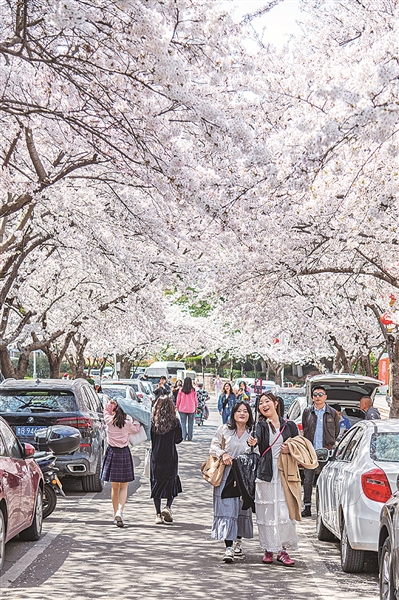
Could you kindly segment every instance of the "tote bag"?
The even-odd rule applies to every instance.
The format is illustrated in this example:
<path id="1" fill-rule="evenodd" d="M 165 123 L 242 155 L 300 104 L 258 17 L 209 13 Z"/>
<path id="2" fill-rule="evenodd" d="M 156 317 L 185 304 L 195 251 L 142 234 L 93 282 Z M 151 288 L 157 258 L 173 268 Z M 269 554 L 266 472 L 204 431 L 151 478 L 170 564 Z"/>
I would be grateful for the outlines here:
<path id="1" fill-rule="evenodd" d="M 140 427 L 139 432 L 130 434 L 129 438 L 129 442 L 131 446 L 136 446 L 141 443 L 147 440 L 147 436 L 144 428 L 141 424 Z"/>

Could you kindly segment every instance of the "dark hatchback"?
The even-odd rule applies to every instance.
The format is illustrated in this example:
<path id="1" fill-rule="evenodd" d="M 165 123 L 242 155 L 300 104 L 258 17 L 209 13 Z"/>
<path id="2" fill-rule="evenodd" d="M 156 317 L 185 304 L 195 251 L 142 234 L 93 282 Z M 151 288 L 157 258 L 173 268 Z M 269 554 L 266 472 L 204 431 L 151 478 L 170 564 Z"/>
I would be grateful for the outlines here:
<path id="1" fill-rule="evenodd" d="M 399 600 L 399 492 L 398 489 L 384 505 L 381 512 L 378 549 L 379 565 L 380 600 Z M 396 488 L 399 488 L 399 477 L 398 475 Z"/>
<path id="2" fill-rule="evenodd" d="M 77 428 L 81 434 L 81 443 L 79 449 L 73 453 L 57 456 L 56 466 L 60 469 L 59 476 L 64 478 L 69 477 L 81 478 L 83 491 L 88 492 L 102 491 L 102 482 L 100 478 L 102 458 L 106 441 L 106 432 L 101 403 L 96 393 L 85 379 L 67 380 L 23 380 L 7 379 L 0 384 L 0 415 L 10 424 L 20 441 L 33 443 L 35 432 L 51 425 L 66 425 Z"/>

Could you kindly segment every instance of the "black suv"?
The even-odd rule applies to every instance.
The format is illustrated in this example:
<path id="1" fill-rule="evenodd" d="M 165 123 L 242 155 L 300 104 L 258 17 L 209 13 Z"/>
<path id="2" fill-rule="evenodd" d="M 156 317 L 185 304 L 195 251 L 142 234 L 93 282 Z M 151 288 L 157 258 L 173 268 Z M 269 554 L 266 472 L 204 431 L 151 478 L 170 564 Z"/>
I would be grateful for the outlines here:
<path id="1" fill-rule="evenodd" d="M 67 425 L 79 429 L 81 436 L 80 448 L 72 454 L 58 455 L 56 463 L 60 477 L 81 477 L 84 492 L 97 492 L 102 490 L 103 485 L 100 478 L 102 458 L 106 441 L 106 433 L 102 407 L 99 398 L 88 382 L 84 379 L 68 380 L 49 379 L 45 380 L 23 380 L 7 379 L 0 384 L 0 415 L 10 424 L 20 441 L 32 443 L 36 431 L 51 425 Z"/>

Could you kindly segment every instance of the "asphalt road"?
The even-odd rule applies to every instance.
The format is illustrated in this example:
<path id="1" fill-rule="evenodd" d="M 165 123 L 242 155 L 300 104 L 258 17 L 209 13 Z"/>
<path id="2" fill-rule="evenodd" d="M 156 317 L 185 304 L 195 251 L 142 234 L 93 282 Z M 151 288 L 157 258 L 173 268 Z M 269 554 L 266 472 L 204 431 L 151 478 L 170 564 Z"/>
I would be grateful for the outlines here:
<path id="1" fill-rule="evenodd" d="M 44 523 L 44 534 L 38 542 L 32 543 L 13 540 L 6 546 L 6 563 L 0 581 L 1 598 L 12 600 L 49 600 L 60 597 L 64 600 L 83 600 L 100 599 L 125 600 L 133 598 L 188 600 L 220 598 L 254 600 L 343 600 L 376 600 L 378 596 L 378 580 L 376 572 L 349 576 L 340 570 L 338 544 L 320 542 L 316 539 L 314 518 L 299 523 L 300 545 L 298 552 L 291 554 L 296 561 L 295 568 L 286 568 L 279 564 L 263 565 L 255 528 L 255 540 L 244 540 L 245 557 L 231 565 L 222 563 L 224 547 L 222 542 L 211 541 L 209 533 L 212 521 L 212 489 L 200 476 L 200 464 L 206 458 L 212 434 L 219 422 L 219 416 L 211 402 L 211 416 L 205 427 L 195 427 L 195 441 L 179 445 L 180 469 L 183 492 L 175 501 L 174 509 L 175 523 L 155 526 L 153 505 L 149 495 L 149 482 L 142 475 L 144 445 L 134 450 L 136 479 L 129 487 L 129 497 L 125 512 L 126 525 L 123 529 L 113 526 L 109 484 L 99 494 L 84 494 L 80 491 L 71 491 L 65 499 L 61 498 L 55 512 Z"/>

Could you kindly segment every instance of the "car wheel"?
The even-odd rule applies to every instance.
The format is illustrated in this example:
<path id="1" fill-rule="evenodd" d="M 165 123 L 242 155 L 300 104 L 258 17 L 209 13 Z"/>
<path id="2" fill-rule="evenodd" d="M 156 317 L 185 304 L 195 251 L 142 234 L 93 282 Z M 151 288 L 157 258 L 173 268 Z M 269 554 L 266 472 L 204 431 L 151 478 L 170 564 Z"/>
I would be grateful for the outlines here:
<path id="1" fill-rule="evenodd" d="M 82 478 L 82 488 L 84 492 L 101 492 L 103 489 L 103 482 L 101 478 L 102 456 L 100 455 L 97 462 L 96 471 L 93 475 L 88 475 Z"/>
<path id="2" fill-rule="evenodd" d="M 3 565 L 4 565 L 5 553 L 6 526 L 4 515 L 4 514 L 1 508 L 0 511 L 0 573 L 1 573 Z"/>
<path id="3" fill-rule="evenodd" d="M 43 514 L 43 494 L 41 489 L 39 488 L 37 492 L 34 514 L 33 519 L 31 526 L 20 532 L 19 536 L 21 540 L 26 541 L 35 541 L 39 539 L 41 535 L 42 530 Z"/>
<path id="4" fill-rule="evenodd" d="M 349 542 L 347 532 L 346 524 L 343 518 L 342 522 L 341 535 L 340 549 L 341 557 L 341 567 L 344 572 L 353 573 L 358 573 L 363 571 L 365 556 L 365 552 L 360 550 L 353 550 Z"/>
<path id="5" fill-rule="evenodd" d="M 324 525 L 319 506 L 319 501 L 318 494 L 316 494 L 316 530 L 317 536 L 320 541 L 332 542 L 336 540 L 336 536 Z"/>
<path id="6" fill-rule="evenodd" d="M 55 510 L 57 502 L 57 496 L 55 491 L 51 485 L 45 484 L 43 500 L 43 519 L 47 518 Z"/>
<path id="7" fill-rule="evenodd" d="M 395 600 L 394 591 L 391 555 L 391 547 L 390 538 L 388 537 L 385 541 L 382 548 L 380 560 L 379 573 L 379 578 L 380 600 Z"/>

